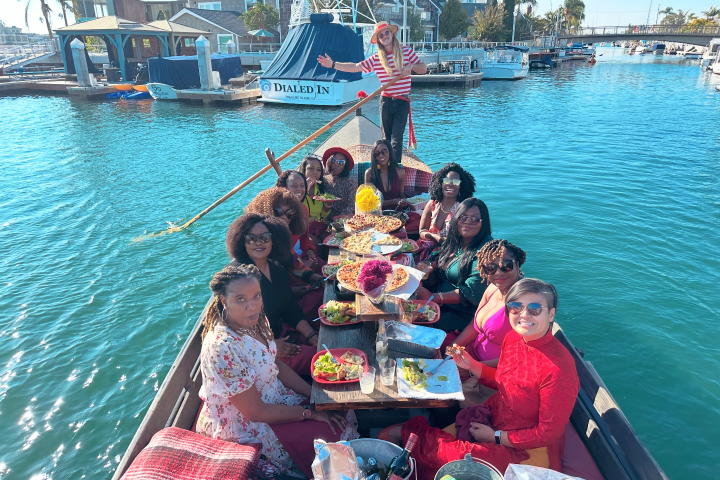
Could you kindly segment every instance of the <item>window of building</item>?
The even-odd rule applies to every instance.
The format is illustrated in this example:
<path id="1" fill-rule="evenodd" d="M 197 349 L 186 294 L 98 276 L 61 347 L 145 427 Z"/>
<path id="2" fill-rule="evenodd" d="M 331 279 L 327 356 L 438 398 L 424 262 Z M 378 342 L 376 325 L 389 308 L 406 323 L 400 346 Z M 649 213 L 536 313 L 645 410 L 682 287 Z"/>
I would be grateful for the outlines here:
<path id="1" fill-rule="evenodd" d="M 195 44 L 195 40 L 194 38 L 186 37 L 184 39 L 184 46 L 187 47 L 193 47 Z"/>
<path id="2" fill-rule="evenodd" d="M 151 48 L 150 38 L 143 38 L 142 40 L 142 44 L 143 48 Z"/>
<path id="3" fill-rule="evenodd" d="M 219 51 L 222 53 L 227 53 L 227 42 L 231 40 L 233 40 L 233 35 L 229 34 L 219 34 L 217 35 L 218 39 Z"/>
<path id="4" fill-rule="evenodd" d="M 95 17 L 98 18 L 103 17 L 108 15 L 107 6 L 106 4 L 102 3 L 97 3 L 99 4 L 94 4 L 94 9 Z"/>
<path id="5" fill-rule="evenodd" d="M 433 41 L 433 32 L 431 31 L 427 31 L 424 33 L 424 37 L 423 41 L 428 43 Z"/>
<path id="6" fill-rule="evenodd" d="M 200 2 L 197 4 L 199 9 L 214 10 L 221 10 L 221 2 Z"/>

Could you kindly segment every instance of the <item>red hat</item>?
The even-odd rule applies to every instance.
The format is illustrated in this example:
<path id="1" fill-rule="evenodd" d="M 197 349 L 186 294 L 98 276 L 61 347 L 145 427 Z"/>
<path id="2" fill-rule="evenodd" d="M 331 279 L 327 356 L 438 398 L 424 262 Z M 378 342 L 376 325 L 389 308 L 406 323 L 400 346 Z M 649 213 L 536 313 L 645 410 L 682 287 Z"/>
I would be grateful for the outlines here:
<path id="1" fill-rule="evenodd" d="M 374 32 L 371 38 L 371 43 L 376 44 L 378 35 L 381 31 L 386 29 L 390 29 L 394 36 L 398 31 L 398 26 L 394 25 L 391 25 L 386 22 L 382 22 L 375 25 Z"/>
<path id="2" fill-rule="evenodd" d="M 354 160 L 350 153 L 346 150 L 340 147 L 334 147 L 327 149 L 324 153 L 322 157 L 325 168 L 329 171 L 329 168 L 327 167 L 328 159 L 336 153 L 340 153 L 345 156 L 349 166 L 348 171 L 352 170 L 354 166 Z"/>

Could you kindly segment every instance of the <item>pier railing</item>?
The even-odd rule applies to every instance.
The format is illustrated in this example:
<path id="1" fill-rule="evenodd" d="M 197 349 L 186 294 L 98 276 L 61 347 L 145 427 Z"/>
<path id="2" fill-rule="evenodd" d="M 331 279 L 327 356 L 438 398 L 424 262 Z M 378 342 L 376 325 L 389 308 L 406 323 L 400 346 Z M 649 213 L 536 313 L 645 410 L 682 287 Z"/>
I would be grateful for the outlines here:
<path id="1" fill-rule="evenodd" d="M 472 50 L 476 50 L 494 47 L 501 45 L 506 45 L 529 46 L 531 42 L 524 41 L 516 42 L 495 42 L 473 41 L 467 41 L 463 42 L 411 42 L 409 45 L 417 52 L 457 51 Z"/>
<path id="2" fill-rule="evenodd" d="M 560 37 L 569 35 L 574 37 L 581 36 L 610 35 L 641 35 L 646 34 L 705 35 L 720 36 L 720 26 L 705 26 L 671 25 L 659 24 L 657 25 L 636 25 L 614 26 L 582 27 L 561 32 Z"/>
<path id="3" fill-rule="evenodd" d="M 0 67 L 7 69 L 32 59 L 58 51 L 55 40 L 46 40 L 39 42 L 23 45 L 14 46 L 0 51 Z"/>

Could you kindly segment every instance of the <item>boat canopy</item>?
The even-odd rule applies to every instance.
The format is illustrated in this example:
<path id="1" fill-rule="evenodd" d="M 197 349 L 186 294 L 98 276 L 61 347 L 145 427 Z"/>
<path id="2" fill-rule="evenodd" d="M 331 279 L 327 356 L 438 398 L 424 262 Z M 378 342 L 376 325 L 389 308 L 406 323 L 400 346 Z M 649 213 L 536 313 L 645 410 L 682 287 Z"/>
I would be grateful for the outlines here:
<path id="1" fill-rule="evenodd" d="M 311 23 L 302 24 L 290 30 L 288 35 L 272 63 L 260 78 L 267 79 L 295 79 L 338 82 L 339 81 L 357 81 L 362 78 L 362 74 L 358 72 L 354 73 L 340 71 L 323 67 L 317 60 L 318 56 L 328 54 L 335 62 L 351 62 L 356 63 L 364 60 L 364 51 L 362 37 L 356 33 L 349 27 L 334 23 L 318 23 L 312 20 Z"/>
<path id="2" fill-rule="evenodd" d="M 500 45 L 493 47 L 485 49 L 488 51 L 495 50 L 514 50 L 523 52 L 527 52 L 529 51 L 529 47 L 516 45 Z"/>
<path id="3" fill-rule="evenodd" d="M 197 55 L 190 56 L 156 57 L 148 59 L 148 71 L 150 82 L 163 83 L 180 90 L 187 89 L 200 88 L 200 81 Z M 221 84 L 229 84 L 229 79 L 242 76 L 242 67 L 239 55 L 217 54 L 211 54 L 212 70 L 220 72 Z"/>

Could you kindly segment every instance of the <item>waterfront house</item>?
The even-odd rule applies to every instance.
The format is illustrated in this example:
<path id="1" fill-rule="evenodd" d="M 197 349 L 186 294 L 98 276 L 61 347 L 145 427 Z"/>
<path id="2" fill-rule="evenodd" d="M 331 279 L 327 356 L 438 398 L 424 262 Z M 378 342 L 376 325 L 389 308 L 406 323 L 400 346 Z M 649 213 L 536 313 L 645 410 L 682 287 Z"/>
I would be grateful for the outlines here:
<path id="1" fill-rule="evenodd" d="M 0 21 L 0 45 L 21 45 L 29 43 L 28 34 L 22 32 L 20 28 L 14 26 L 8 27 Z"/>

